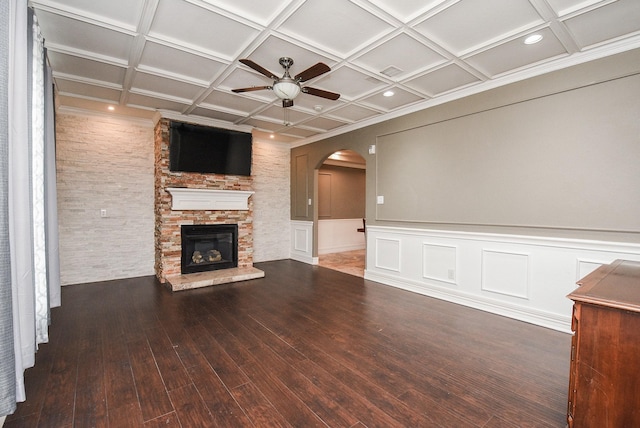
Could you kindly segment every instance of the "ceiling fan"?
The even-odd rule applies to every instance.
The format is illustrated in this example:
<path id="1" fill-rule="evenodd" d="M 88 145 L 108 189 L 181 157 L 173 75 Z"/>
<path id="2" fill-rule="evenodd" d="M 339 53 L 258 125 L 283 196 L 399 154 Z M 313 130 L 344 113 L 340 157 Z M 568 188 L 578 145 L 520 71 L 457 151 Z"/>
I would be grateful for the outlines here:
<path id="1" fill-rule="evenodd" d="M 289 69 L 294 63 L 293 59 L 286 57 L 282 57 L 278 61 L 285 70 L 283 77 L 278 77 L 273 73 L 249 59 L 240 59 L 239 61 L 249 67 L 273 80 L 273 86 L 257 86 L 237 89 L 233 89 L 232 92 L 237 93 L 261 90 L 273 90 L 276 96 L 281 99 L 283 108 L 285 108 L 293 106 L 293 101 L 301 92 L 312 95 L 332 100 L 336 100 L 341 96 L 339 94 L 311 87 L 302 87 L 301 83 L 309 80 L 330 71 L 329 66 L 320 62 L 303 71 L 292 78 L 289 73 Z"/>

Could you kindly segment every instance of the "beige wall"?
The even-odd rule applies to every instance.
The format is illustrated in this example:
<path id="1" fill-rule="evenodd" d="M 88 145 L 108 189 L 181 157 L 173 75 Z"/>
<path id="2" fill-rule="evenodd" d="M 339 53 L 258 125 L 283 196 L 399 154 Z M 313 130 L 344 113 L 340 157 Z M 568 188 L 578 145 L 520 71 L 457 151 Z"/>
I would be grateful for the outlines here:
<path id="1" fill-rule="evenodd" d="M 149 120 L 67 110 L 57 112 L 57 174 L 61 269 L 61 280 L 64 285 L 150 275 L 154 275 L 154 152 L 153 122 Z M 289 147 L 254 140 L 252 173 L 254 182 L 254 262 L 287 258 L 289 253 L 289 233 L 282 232 L 289 229 Z M 100 209 L 107 209 L 107 218 L 100 218 Z"/>
<path id="2" fill-rule="evenodd" d="M 640 195 L 640 140 L 640 74 L 638 74 L 496 108 L 441 122 L 378 137 L 377 143 L 377 193 L 385 197 L 385 204 L 375 207 L 378 220 L 440 223 L 475 224 L 640 232 L 640 198 L 631 195 Z"/>
<path id="3" fill-rule="evenodd" d="M 292 175 L 292 198 L 301 189 L 309 189 L 309 198 L 314 200 L 314 171 L 328 154 L 340 149 L 352 149 L 367 159 L 367 224 L 586 238 L 640 242 L 640 233 L 628 229 L 637 226 L 629 212 L 637 212 L 640 177 L 636 165 L 640 164 L 637 97 L 640 66 L 640 49 L 516 83 L 293 149 L 292 159 L 306 157 L 308 170 Z M 549 176 L 540 170 L 525 187 L 525 176 L 519 176 L 513 201 L 505 196 L 499 205 L 493 197 L 483 198 L 501 180 L 507 182 L 523 161 L 527 170 L 532 171 L 531 165 L 549 170 Z M 544 210 L 540 221 L 520 215 L 524 200 L 532 213 L 538 207 Z M 564 190 L 558 178 L 583 179 L 588 176 L 584 189 L 576 182 Z M 598 213 L 580 213 L 579 203 L 587 198 L 589 207 L 600 207 Z M 292 219 L 312 221 L 312 214 L 304 216 L 292 209 Z M 376 192 L 383 192 L 386 205 L 376 206 Z M 371 144 L 381 145 L 376 155 L 366 154 Z M 438 171 L 444 158 L 449 162 L 448 170 Z M 482 135 L 482 147 L 469 145 Z M 593 121 L 599 114 L 607 114 L 603 121 Z M 455 203 L 462 194 L 467 205 Z M 488 187 L 478 187 L 490 175 Z M 580 146 L 584 138 L 590 138 L 589 144 Z M 438 192 L 432 195 L 426 191 L 435 187 Z"/>
<path id="4" fill-rule="evenodd" d="M 344 219 L 363 218 L 365 214 L 365 192 L 366 186 L 364 169 L 348 168 L 339 166 L 325 165 L 319 170 L 318 195 L 318 215 L 319 219 Z"/>

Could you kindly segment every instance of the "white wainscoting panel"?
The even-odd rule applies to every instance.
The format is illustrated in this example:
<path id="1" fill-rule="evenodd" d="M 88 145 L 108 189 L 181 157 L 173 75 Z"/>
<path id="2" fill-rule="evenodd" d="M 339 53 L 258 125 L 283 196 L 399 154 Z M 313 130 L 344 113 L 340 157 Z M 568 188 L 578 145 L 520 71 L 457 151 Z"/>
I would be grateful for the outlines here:
<path id="1" fill-rule="evenodd" d="M 310 264 L 318 264 L 318 259 L 313 257 L 313 222 L 303 221 L 291 221 L 291 243 L 292 247 L 290 252 L 290 256 L 292 259 Z"/>
<path id="2" fill-rule="evenodd" d="M 330 219 L 318 221 L 318 254 L 324 254 L 365 249 L 365 234 L 356 230 L 363 227 L 363 221 L 361 217 L 355 219 Z"/>
<path id="3" fill-rule="evenodd" d="M 455 246 L 448 246 L 423 243 L 423 278 L 429 279 L 456 285 L 456 272 L 457 250 Z"/>
<path id="4" fill-rule="evenodd" d="M 576 281 L 602 264 L 608 264 L 617 259 L 640 260 L 640 244 L 542 237 L 372 226 L 367 226 L 367 260 L 365 278 L 374 281 L 561 331 L 570 332 L 572 303 L 566 296 L 577 287 Z"/>
<path id="5" fill-rule="evenodd" d="M 529 256 L 526 254 L 513 253 L 489 250 L 483 250 L 482 259 L 482 275 L 481 290 L 492 293 L 496 293 L 523 299 L 529 299 Z"/>
<path id="6" fill-rule="evenodd" d="M 599 267 L 605 264 L 607 264 L 610 262 L 599 260 L 600 261 L 595 260 L 591 260 L 577 259 L 576 276 L 576 281 L 577 281 L 584 277 L 595 270 Z"/>
<path id="7" fill-rule="evenodd" d="M 400 262 L 401 258 L 400 249 L 400 240 L 398 239 L 376 238 L 375 249 L 375 268 L 382 269 L 387 271 L 400 272 Z"/>

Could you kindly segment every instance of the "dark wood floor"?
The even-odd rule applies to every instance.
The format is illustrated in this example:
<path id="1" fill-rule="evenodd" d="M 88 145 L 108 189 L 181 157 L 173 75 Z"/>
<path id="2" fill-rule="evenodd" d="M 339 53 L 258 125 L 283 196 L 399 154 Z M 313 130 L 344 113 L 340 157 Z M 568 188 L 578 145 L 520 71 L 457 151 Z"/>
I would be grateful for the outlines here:
<path id="1" fill-rule="evenodd" d="M 266 273 L 265 278 L 239 283 L 171 293 L 150 277 L 63 287 L 63 307 L 53 309 L 49 343 L 40 346 L 35 367 L 26 371 L 27 401 L 19 404 L 15 414 L 7 418 L 5 427 L 160 427 L 246 427 L 288 426 L 301 427 L 564 427 L 569 365 L 570 335 L 553 331 L 389 287 L 347 274 L 288 260 L 256 264 Z"/>

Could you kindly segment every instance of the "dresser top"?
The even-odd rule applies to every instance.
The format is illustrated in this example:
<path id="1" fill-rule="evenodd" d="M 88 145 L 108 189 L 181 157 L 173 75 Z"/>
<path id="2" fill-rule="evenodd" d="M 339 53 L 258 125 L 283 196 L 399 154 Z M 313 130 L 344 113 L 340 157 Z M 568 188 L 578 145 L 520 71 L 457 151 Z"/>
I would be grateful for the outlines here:
<path id="1" fill-rule="evenodd" d="M 624 260 L 617 260 L 611 264 L 602 266 L 583 278 L 578 283 L 579 287 L 567 296 L 574 301 L 618 308 L 635 312 L 640 312 L 640 262 Z"/>

